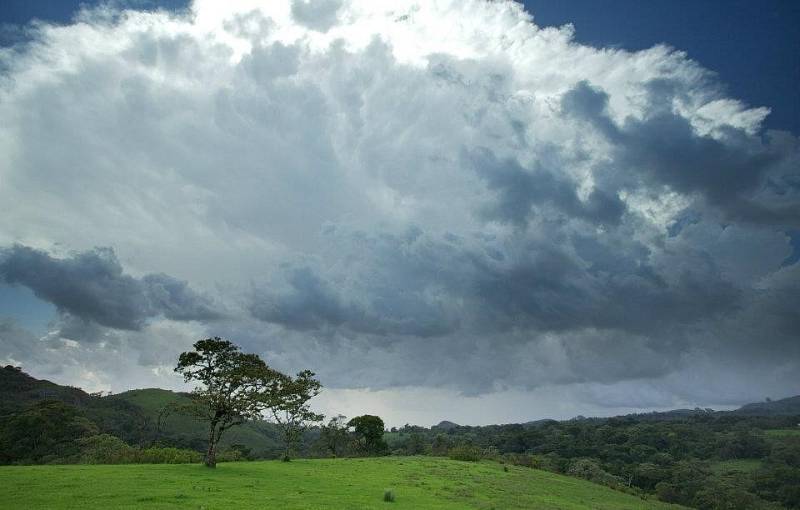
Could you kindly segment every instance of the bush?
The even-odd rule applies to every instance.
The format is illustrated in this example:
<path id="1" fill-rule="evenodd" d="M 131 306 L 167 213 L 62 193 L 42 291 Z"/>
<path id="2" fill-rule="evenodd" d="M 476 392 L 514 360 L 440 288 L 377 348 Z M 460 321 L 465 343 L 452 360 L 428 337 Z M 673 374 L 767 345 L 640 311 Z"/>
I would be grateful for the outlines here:
<path id="1" fill-rule="evenodd" d="M 217 455 L 217 462 L 236 462 L 246 460 L 241 451 L 237 449 L 229 449 L 224 451 Z"/>
<path id="2" fill-rule="evenodd" d="M 81 452 L 79 457 L 80 463 L 95 464 L 121 464 L 134 462 L 135 449 L 117 437 L 107 434 L 100 434 L 77 440 Z"/>
<path id="3" fill-rule="evenodd" d="M 541 468 L 542 464 L 540 460 L 533 455 L 514 453 L 509 453 L 511 454 L 506 454 L 502 457 L 503 461 L 507 462 L 513 465 L 531 468 Z"/>
<path id="4" fill-rule="evenodd" d="M 130 464 L 134 463 L 147 464 L 172 464 L 195 463 L 200 462 L 202 455 L 193 450 L 165 447 L 156 447 L 141 449 L 132 447 L 117 437 L 107 434 L 101 434 L 78 440 L 81 451 L 78 462 L 90 464 Z"/>
<path id="5" fill-rule="evenodd" d="M 451 444 L 450 439 L 445 435 L 440 433 L 435 436 L 431 445 L 431 454 L 435 456 L 447 456 Z"/>
<path id="6" fill-rule="evenodd" d="M 481 458 L 481 450 L 476 446 L 467 444 L 463 444 L 452 448 L 449 451 L 449 458 L 455 460 L 475 462 L 479 461 Z"/>
<path id="7" fill-rule="evenodd" d="M 574 461 L 570 466 L 567 472 L 568 475 L 581 478 L 610 487 L 618 487 L 620 484 L 620 479 L 604 470 L 596 460 L 588 458 L 582 458 Z"/>
<path id="8" fill-rule="evenodd" d="M 137 463 L 152 464 L 175 464 L 198 463 L 202 460 L 202 456 L 198 451 L 166 447 L 168 448 L 149 448 L 141 450 L 137 450 Z"/>
<path id="9" fill-rule="evenodd" d="M 385 490 L 384 492 L 383 501 L 386 502 L 395 502 L 395 495 L 393 491 L 391 490 Z"/>
<path id="10" fill-rule="evenodd" d="M 547 454 L 533 457 L 534 465 L 533 467 L 561 474 L 566 473 L 571 464 L 569 459 L 560 456 L 554 453 L 549 453 Z"/>

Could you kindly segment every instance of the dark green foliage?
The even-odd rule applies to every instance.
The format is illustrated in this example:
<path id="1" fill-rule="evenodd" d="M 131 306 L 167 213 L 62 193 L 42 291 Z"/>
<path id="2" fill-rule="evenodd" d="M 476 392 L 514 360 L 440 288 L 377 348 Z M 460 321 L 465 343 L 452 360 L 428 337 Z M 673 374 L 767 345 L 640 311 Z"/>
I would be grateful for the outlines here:
<path id="1" fill-rule="evenodd" d="M 353 428 L 353 433 L 358 450 L 362 453 L 368 455 L 384 455 L 388 453 L 388 446 L 383 438 L 384 430 L 384 422 L 380 417 L 372 415 L 364 415 L 353 418 L 348 422 L 348 426 Z"/>
<path id="2" fill-rule="evenodd" d="M 429 447 L 427 444 L 425 439 L 421 433 L 417 432 L 412 432 L 411 434 L 405 435 L 395 444 L 400 448 L 400 452 L 404 455 L 419 455 L 428 453 Z"/>
<path id="3" fill-rule="evenodd" d="M 677 462 L 670 472 L 669 478 L 665 481 L 656 484 L 656 491 L 662 501 L 690 506 L 694 500 L 696 494 L 706 486 L 706 482 L 710 474 L 708 464 L 700 461 L 687 460 Z"/>
<path id="4" fill-rule="evenodd" d="M 386 502 L 395 502 L 395 495 L 393 491 L 391 490 L 388 490 L 384 491 L 383 501 Z"/>
<path id="5" fill-rule="evenodd" d="M 451 442 L 448 437 L 444 434 L 438 433 L 434 438 L 431 445 L 431 451 L 432 455 L 439 456 L 446 456 L 451 446 Z"/>
<path id="6" fill-rule="evenodd" d="M 340 456 L 346 452 L 349 437 L 347 421 L 345 416 L 340 415 L 331 418 L 328 423 L 320 427 L 320 439 L 326 452 L 334 457 Z"/>
<path id="7" fill-rule="evenodd" d="M 479 447 L 471 444 L 460 444 L 450 449 L 448 454 L 451 459 L 463 461 L 476 462 L 481 459 L 481 451 Z"/>
<path id="8" fill-rule="evenodd" d="M 80 451 L 79 462 L 90 464 L 180 464 L 200 462 L 202 457 L 198 451 L 166 447 L 162 448 L 154 447 L 141 449 L 132 447 L 118 438 L 106 434 L 102 434 L 78 440 Z"/>
<path id="9" fill-rule="evenodd" d="M 0 427 L 0 463 L 44 463 L 53 462 L 76 455 L 78 450 L 75 440 L 81 438 L 97 434 L 98 427 L 77 408 L 59 401 L 46 400 L 37 403 L 3 421 Z"/>
<path id="10" fill-rule="evenodd" d="M 77 388 L 57 385 L 49 381 L 36 379 L 23 372 L 17 367 L 8 365 L 0 370 L 0 416 L 8 415 L 22 410 L 30 404 L 44 400 L 57 401 L 70 405 L 79 407 L 84 403 L 92 399 L 90 395 Z"/>
<path id="11" fill-rule="evenodd" d="M 567 474 L 588 480 L 600 484 L 615 488 L 621 486 L 621 479 L 605 471 L 597 460 L 589 458 L 583 458 L 573 461 L 567 471 Z"/>
<path id="12" fill-rule="evenodd" d="M 117 437 L 107 434 L 101 434 L 80 439 L 77 442 L 81 450 L 80 459 L 81 463 L 94 464 L 115 464 L 128 463 L 133 456 L 134 449 L 129 445 Z"/>
<path id="13" fill-rule="evenodd" d="M 769 445 L 763 435 L 756 430 L 741 429 L 734 432 L 723 435 L 719 438 L 718 455 L 720 459 L 736 459 L 759 458 L 763 457 L 769 453 Z"/>
<path id="14" fill-rule="evenodd" d="M 777 502 L 789 508 L 800 508 L 800 436 L 787 438 L 774 446 L 771 453 L 767 458 L 760 469 L 754 474 L 756 493 L 764 499 Z"/>
<path id="15" fill-rule="evenodd" d="M 242 353 L 237 346 L 229 341 L 216 337 L 198 341 L 194 345 L 194 351 L 185 352 L 180 355 L 175 371 L 183 375 L 185 381 L 200 384 L 191 393 L 191 404 L 181 410 L 192 415 L 208 424 L 208 445 L 205 457 L 206 466 L 215 468 L 218 444 L 225 431 L 248 420 L 259 418 L 262 411 L 262 391 L 283 375 L 268 367 L 257 355 Z"/>
<path id="16" fill-rule="evenodd" d="M 733 483 L 727 480 L 711 480 L 695 494 L 690 506 L 697 508 L 712 510 L 756 510 L 779 509 L 780 507 L 763 500 L 754 494 L 746 490 L 741 486 Z"/>
<path id="17" fill-rule="evenodd" d="M 312 411 L 308 402 L 321 391 L 321 383 L 314 377 L 314 373 L 308 370 L 300 371 L 295 377 L 274 373 L 267 374 L 268 380 L 264 380 L 260 390 L 256 397 L 263 410 L 268 410 L 281 430 L 284 444 L 283 460 L 288 462 L 296 445 L 301 439 L 303 431 L 310 425 L 321 421 L 325 417 Z"/>
<path id="18" fill-rule="evenodd" d="M 199 463 L 203 457 L 199 452 L 192 450 L 173 448 L 169 447 L 159 448 L 153 447 L 139 450 L 135 450 L 134 459 L 132 463 L 165 464 L 176 464 Z M 224 460 L 225 451 L 220 457 L 220 460 Z"/>

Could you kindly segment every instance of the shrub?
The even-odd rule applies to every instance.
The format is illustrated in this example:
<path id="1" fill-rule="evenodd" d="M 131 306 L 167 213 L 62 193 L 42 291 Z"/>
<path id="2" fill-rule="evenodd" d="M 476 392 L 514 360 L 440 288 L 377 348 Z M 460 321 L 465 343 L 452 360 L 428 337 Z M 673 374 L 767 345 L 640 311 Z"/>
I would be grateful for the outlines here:
<path id="1" fill-rule="evenodd" d="M 533 455 L 526 454 L 510 453 L 511 454 L 506 454 L 501 458 L 505 461 L 513 465 L 531 468 L 542 468 L 542 462 Z"/>
<path id="2" fill-rule="evenodd" d="M 229 449 L 224 451 L 217 455 L 217 462 L 235 462 L 245 460 L 245 459 L 240 450 L 236 449 Z"/>
<path id="3" fill-rule="evenodd" d="M 468 444 L 464 444 L 451 448 L 449 451 L 449 458 L 455 460 L 475 462 L 479 461 L 481 457 L 481 450 L 476 446 Z"/>
<path id="4" fill-rule="evenodd" d="M 150 464 L 176 464 L 201 462 L 201 454 L 193 450 L 165 447 L 161 448 L 155 447 L 140 449 L 132 447 L 117 437 L 107 434 L 100 434 L 76 441 L 82 450 L 78 460 L 82 463 L 95 464 L 129 464 L 133 463 Z"/>
<path id="5" fill-rule="evenodd" d="M 567 472 L 568 475 L 585 479 L 593 482 L 611 487 L 616 487 L 620 485 L 620 479 L 604 470 L 595 459 L 583 458 L 574 461 L 569 468 Z"/>
<path id="6" fill-rule="evenodd" d="M 451 444 L 450 440 L 446 435 L 439 433 L 434 437 L 431 447 L 431 454 L 435 456 L 447 456 Z"/>
<path id="7" fill-rule="evenodd" d="M 395 495 L 393 491 L 391 490 L 385 490 L 384 492 L 383 501 L 386 502 L 395 502 Z"/>
<path id="8" fill-rule="evenodd" d="M 149 464 L 175 464 L 198 463 L 202 460 L 202 456 L 198 451 L 166 447 L 168 448 L 148 448 L 137 451 L 137 462 Z"/>
<path id="9" fill-rule="evenodd" d="M 81 463 L 94 464 L 119 464 L 135 462 L 134 457 L 136 450 L 120 439 L 114 436 L 107 434 L 100 434 L 76 440 L 81 450 L 79 458 Z"/>

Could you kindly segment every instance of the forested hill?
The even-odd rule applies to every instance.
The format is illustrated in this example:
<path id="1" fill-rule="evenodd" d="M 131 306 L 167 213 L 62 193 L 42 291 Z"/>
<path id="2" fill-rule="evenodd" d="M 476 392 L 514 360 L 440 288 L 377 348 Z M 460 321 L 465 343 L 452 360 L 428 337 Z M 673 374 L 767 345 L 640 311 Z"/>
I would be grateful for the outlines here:
<path id="1" fill-rule="evenodd" d="M 0 416 L 10 414 L 19 410 L 34 402 L 48 399 L 60 401 L 74 405 L 87 405 L 92 397 L 81 389 L 73 387 L 59 385 L 46 380 L 38 380 L 23 372 L 18 368 L 9 366 L 0 369 Z"/>
<path id="2" fill-rule="evenodd" d="M 134 446 L 165 445 L 202 451 L 206 445 L 206 426 L 191 417 L 178 412 L 179 405 L 188 402 L 188 395 L 161 389 L 137 389 L 114 395 L 103 396 L 87 393 L 80 389 L 34 378 L 15 367 L 7 366 L 0 369 L 0 443 L 15 443 L 16 433 L 34 435 L 30 427 L 63 425 L 64 430 L 41 430 L 42 434 L 58 444 L 58 435 L 81 434 L 103 433 L 115 436 Z M 234 448 L 246 455 L 256 457 L 272 457 L 280 450 L 277 429 L 268 422 L 254 422 L 232 429 L 222 441 L 222 450 Z M 10 444 L 10 458 L 5 461 L 20 460 L 39 462 L 42 456 L 54 455 L 55 450 L 59 451 L 58 455 L 65 455 L 69 452 L 44 448 L 39 452 L 26 451 L 24 444 Z"/>
<path id="3" fill-rule="evenodd" d="M 778 400 L 768 400 L 764 402 L 746 404 L 732 413 L 736 414 L 760 416 L 771 415 L 800 415 L 800 395 Z"/>

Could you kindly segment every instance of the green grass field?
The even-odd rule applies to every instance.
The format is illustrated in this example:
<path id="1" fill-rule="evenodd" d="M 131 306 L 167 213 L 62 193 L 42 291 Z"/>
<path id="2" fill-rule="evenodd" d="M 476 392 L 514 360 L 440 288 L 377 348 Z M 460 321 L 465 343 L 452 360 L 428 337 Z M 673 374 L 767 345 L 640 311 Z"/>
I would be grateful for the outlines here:
<path id="1" fill-rule="evenodd" d="M 286 464 L 276 461 L 220 464 L 215 471 L 199 465 L 93 465 L 0 467 L 0 483 L 3 508 L 34 509 L 219 509 L 388 509 L 581 509 L 606 510 L 680 508 L 655 501 L 648 501 L 581 480 L 532 469 L 512 466 L 505 473 L 502 465 L 491 462 L 471 463 L 424 457 L 391 457 L 367 459 L 296 460 Z M 383 502 L 385 489 L 392 489 L 397 499 L 392 503 Z"/>
<path id="2" fill-rule="evenodd" d="M 728 475 L 738 473 L 751 473 L 757 470 L 761 465 L 761 460 L 757 459 L 733 459 L 714 463 L 711 467 L 713 473 L 719 475 Z"/>
<path id="3" fill-rule="evenodd" d="M 790 429 L 773 429 L 765 431 L 765 435 L 769 438 L 777 438 L 796 437 L 800 437 L 800 427 L 796 428 Z"/>

